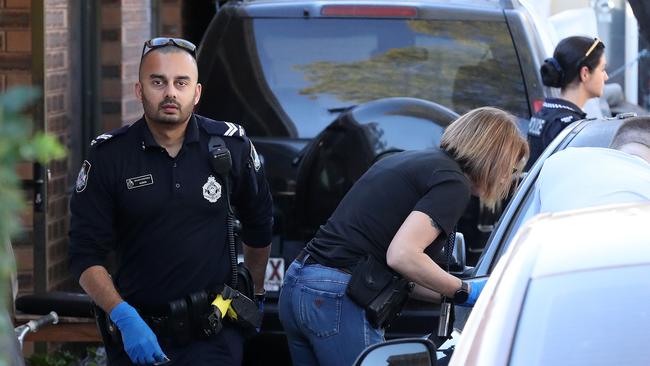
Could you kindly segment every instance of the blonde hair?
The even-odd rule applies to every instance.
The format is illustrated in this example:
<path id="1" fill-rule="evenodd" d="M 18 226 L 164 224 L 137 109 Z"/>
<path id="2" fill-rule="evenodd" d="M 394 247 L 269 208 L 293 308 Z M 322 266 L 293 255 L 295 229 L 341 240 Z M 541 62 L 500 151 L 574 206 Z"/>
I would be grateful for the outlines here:
<path id="1" fill-rule="evenodd" d="M 514 177 L 518 178 L 528 158 L 529 150 L 527 142 L 520 133 L 517 127 L 516 118 L 509 113 L 493 107 L 482 107 L 470 111 L 460 117 L 446 128 L 441 140 L 440 147 L 451 155 L 459 164 L 474 186 L 483 202 L 488 208 L 494 208 L 498 202 L 506 198 L 515 183 Z"/>

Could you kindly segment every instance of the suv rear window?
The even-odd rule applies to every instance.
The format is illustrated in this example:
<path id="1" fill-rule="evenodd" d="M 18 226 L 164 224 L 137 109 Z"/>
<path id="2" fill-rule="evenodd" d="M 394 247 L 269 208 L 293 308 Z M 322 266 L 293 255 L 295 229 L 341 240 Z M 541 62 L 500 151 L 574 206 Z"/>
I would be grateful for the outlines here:
<path id="1" fill-rule="evenodd" d="M 452 109 L 461 114 L 473 108 L 488 105 L 503 108 L 522 118 L 530 118 L 524 83 L 513 44 L 505 22 L 378 19 L 292 19 L 260 18 L 252 19 L 255 43 L 265 80 L 286 113 L 295 125 L 299 137 L 313 137 L 327 126 L 341 111 L 367 101 L 389 97 L 412 97 L 432 101 Z"/>

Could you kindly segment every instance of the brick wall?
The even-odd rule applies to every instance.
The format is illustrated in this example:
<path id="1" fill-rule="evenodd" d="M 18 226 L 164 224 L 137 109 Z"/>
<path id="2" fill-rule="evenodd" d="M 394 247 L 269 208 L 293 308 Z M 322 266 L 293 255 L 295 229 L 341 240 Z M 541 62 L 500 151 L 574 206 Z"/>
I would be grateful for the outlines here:
<path id="1" fill-rule="evenodd" d="M 159 20 L 160 24 L 159 33 L 155 36 L 176 37 L 182 37 L 183 22 L 182 13 L 182 0 L 162 0 L 159 9 Z"/>
<path id="2" fill-rule="evenodd" d="M 0 0 L 0 93 L 12 87 L 20 85 L 30 85 L 32 78 L 31 69 L 32 65 L 31 50 L 31 19 L 30 10 L 31 2 L 27 0 L 20 1 L 16 0 Z M 21 216 L 25 229 L 23 234 L 12 239 L 18 266 L 18 275 L 21 291 L 30 291 L 33 287 L 33 277 L 32 273 L 33 263 L 31 242 L 32 238 L 32 210 L 26 210 Z M 32 164 L 24 163 L 18 167 L 18 174 L 23 179 L 32 179 Z M 25 192 L 26 203 L 29 203 L 33 192 Z"/>
<path id="3" fill-rule="evenodd" d="M 142 115 L 142 107 L 134 95 L 134 85 L 137 80 L 140 54 L 143 42 L 151 37 L 151 1 L 157 1 L 161 33 L 156 35 L 181 36 L 182 29 L 181 0 L 101 0 L 101 93 L 102 123 L 99 129 L 106 131 L 134 121 Z M 59 138 L 61 142 L 69 146 L 73 137 L 70 132 L 73 121 L 71 103 L 77 103 L 71 95 L 71 86 L 78 81 L 74 78 L 79 74 L 70 68 L 70 45 L 71 33 L 80 19 L 71 19 L 71 6 L 76 2 L 68 0 L 45 0 L 44 94 L 46 130 Z M 31 25 L 32 17 L 31 0 L 0 0 L 0 93 L 15 85 L 32 85 L 32 42 Z M 67 193 L 69 169 L 74 169 L 68 159 L 49 164 L 49 176 L 46 224 L 47 289 L 63 289 L 71 286 L 67 265 L 68 198 Z M 33 230 L 33 213 L 30 205 L 34 193 L 26 189 L 25 196 L 29 208 L 21 216 L 25 226 L 24 234 L 13 239 L 19 274 L 20 293 L 32 292 L 34 287 Z M 30 180 L 33 176 L 31 163 L 19 165 L 18 172 L 22 179 Z"/>
<path id="4" fill-rule="evenodd" d="M 151 37 L 151 5 L 150 0 L 141 1 L 133 0 L 103 0 L 101 10 L 102 15 L 101 34 L 102 104 L 102 130 L 107 131 L 135 121 L 142 116 L 142 105 L 135 97 L 134 92 L 134 86 L 138 78 L 138 72 L 139 60 L 143 42 Z"/>
<path id="5" fill-rule="evenodd" d="M 66 146 L 69 141 L 70 101 L 68 97 L 70 80 L 68 39 L 70 30 L 68 15 L 68 0 L 49 0 L 45 2 L 44 24 L 45 28 L 44 71 L 44 80 L 43 100 L 45 104 L 45 130 L 56 136 Z M 32 85 L 32 12 L 30 0 L 0 0 L 0 92 L 15 85 Z M 47 289 L 68 288 L 70 284 L 66 260 L 67 256 L 68 198 L 66 193 L 68 168 L 68 159 L 50 163 L 46 223 Z M 20 216 L 23 220 L 24 234 L 13 239 L 18 268 L 20 292 L 32 292 L 34 287 L 33 226 L 31 200 L 34 193 L 27 189 L 25 195 L 28 209 Z M 18 173 L 22 179 L 30 180 L 33 176 L 31 163 L 23 163 L 18 168 Z"/>
<path id="6" fill-rule="evenodd" d="M 70 103 L 69 96 L 71 72 L 69 65 L 69 34 L 71 30 L 69 16 L 69 5 L 67 0 L 47 0 L 45 7 L 45 25 L 46 29 L 45 48 L 45 80 L 46 128 L 47 132 L 57 136 L 63 144 L 69 145 L 70 132 Z M 47 226 L 47 253 L 48 289 L 62 289 L 70 286 L 70 279 L 67 262 L 68 228 L 68 197 L 66 190 L 68 183 L 67 179 L 69 166 L 68 159 L 52 162 L 49 166 Z"/>

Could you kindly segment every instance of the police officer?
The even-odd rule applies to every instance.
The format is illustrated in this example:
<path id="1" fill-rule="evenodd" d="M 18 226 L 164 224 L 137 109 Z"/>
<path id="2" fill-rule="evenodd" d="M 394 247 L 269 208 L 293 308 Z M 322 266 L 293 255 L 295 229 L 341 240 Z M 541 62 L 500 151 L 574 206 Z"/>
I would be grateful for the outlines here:
<path id="1" fill-rule="evenodd" d="M 187 299 L 192 294 L 218 291 L 231 277 L 230 255 L 226 228 L 228 195 L 243 225 L 244 261 L 251 271 L 257 295 L 262 293 L 265 270 L 269 256 L 272 224 L 272 200 L 257 153 L 241 127 L 233 123 L 210 120 L 192 112 L 201 95 L 194 45 L 184 39 L 156 38 L 145 42 L 135 92 L 144 109 L 144 117 L 132 124 L 99 136 L 92 141 L 87 160 L 83 162 L 71 203 L 70 257 L 71 269 L 85 291 L 108 316 L 102 331 L 110 365 L 148 364 L 172 361 L 174 365 L 240 365 L 242 357 L 243 337 L 238 329 L 227 324 L 216 335 L 201 337 L 195 323 L 205 320 Z M 220 137 L 232 156 L 232 167 L 227 178 L 215 173 L 209 160 L 208 142 L 212 136 Z M 112 279 L 105 268 L 106 256 L 112 251 L 116 253 L 117 271 Z M 230 180 L 228 193 L 223 179 Z"/>
<path id="2" fill-rule="evenodd" d="M 603 92 L 604 84 L 608 77 L 605 70 L 606 62 L 604 51 L 605 45 L 597 38 L 591 38 L 575 36 L 563 39 L 556 47 L 553 57 L 546 59 L 540 69 L 541 74 L 544 85 L 561 89 L 561 98 L 546 98 L 540 111 L 532 117 L 529 124 L 528 137 L 531 153 L 527 169 L 531 166 L 555 137 L 567 126 L 573 122 L 585 118 L 586 114 L 581 109 L 588 99 L 601 96 Z"/>
<path id="3" fill-rule="evenodd" d="M 400 277 L 415 283 L 413 295 L 423 300 L 439 302 L 441 293 L 460 305 L 472 306 L 482 290 L 485 280 L 469 284 L 443 270 L 432 258 L 453 235 L 455 226 L 464 211 L 473 192 L 491 207 L 505 197 L 513 183 L 513 174 L 522 169 L 528 154 L 528 144 L 520 134 L 514 116 L 495 108 L 486 107 L 473 110 L 457 119 L 444 132 L 439 149 L 401 152 L 376 162 L 351 188 L 327 222 L 323 225 L 286 272 L 279 300 L 279 316 L 288 338 L 291 355 L 295 365 L 351 365 L 364 347 L 383 341 L 386 322 L 373 320 L 368 302 L 385 288 L 382 278 Z M 401 310 L 388 300 L 384 311 L 378 311 L 379 316 Z"/>

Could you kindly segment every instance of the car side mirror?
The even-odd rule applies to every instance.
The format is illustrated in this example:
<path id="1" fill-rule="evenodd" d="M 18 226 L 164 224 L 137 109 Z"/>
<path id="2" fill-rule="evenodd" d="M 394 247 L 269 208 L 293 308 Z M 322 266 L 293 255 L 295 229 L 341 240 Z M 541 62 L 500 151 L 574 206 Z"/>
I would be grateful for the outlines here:
<path id="1" fill-rule="evenodd" d="M 432 366 L 436 366 L 436 347 L 430 340 L 418 338 L 406 338 L 392 340 L 372 345 L 365 349 L 358 357 L 353 366 L 374 366 L 405 365 Z"/>

